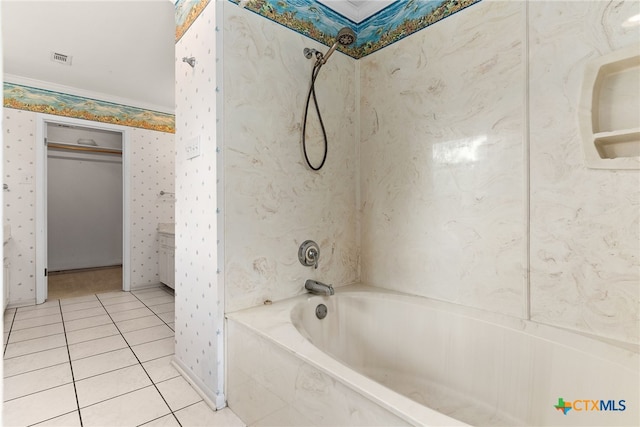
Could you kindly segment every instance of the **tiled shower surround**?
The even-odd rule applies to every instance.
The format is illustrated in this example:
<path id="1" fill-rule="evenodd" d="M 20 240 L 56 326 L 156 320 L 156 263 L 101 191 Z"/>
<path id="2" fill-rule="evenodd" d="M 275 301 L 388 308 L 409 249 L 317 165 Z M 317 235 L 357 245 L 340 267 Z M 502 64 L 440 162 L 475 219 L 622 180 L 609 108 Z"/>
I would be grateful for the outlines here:
<path id="1" fill-rule="evenodd" d="M 577 2 L 495 2 L 486 0 L 358 61 L 337 53 L 320 72 L 316 89 L 329 136 L 329 155 L 325 169 L 315 174 L 304 167 L 300 147 L 300 126 L 312 63 L 302 55 L 302 47 L 321 47 L 314 42 L 228 2 L 224 2 L 224 86 L 225 277 L 226 311 L 233 311 L 303 293 L 304 278 L 313 278 L 339 286 L 360 280 L 381 287 L 520 317 L 634 344 L 638 344 L 639 171 L 587 170 L 579 136 L 577 109 L 584 64 L 590 59 L 636 43 L 640 27 L 621 25 L 638 12 L 637 3 Z M 297 262 L 297 246 L 308 238 L 320 243 L 321 257 L 318 271 L 304 267 Z M 308 135 L 319 135 L 316 126 Z"/>

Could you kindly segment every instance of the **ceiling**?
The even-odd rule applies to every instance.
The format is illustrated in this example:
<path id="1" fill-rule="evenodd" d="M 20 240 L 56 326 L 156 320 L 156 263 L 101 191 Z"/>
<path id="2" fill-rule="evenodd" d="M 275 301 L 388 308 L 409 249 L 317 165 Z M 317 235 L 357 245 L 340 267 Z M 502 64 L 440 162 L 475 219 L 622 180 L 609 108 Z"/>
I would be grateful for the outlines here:
<path id="1" fill-rule="evenodd" d="M 100 96 L 104 100 L 170 113 L 174 112 L 175 12 L 173 0 L 128 0 L 62 1 L 2 0 L 0 4 L 2 8 L 2 36 L 5 79 L 14 83 L 29 85 L 29 79 L 47 82 L 44 88 L 55 90 L 51 84 L 76 89 L 76 95 Z M 358 24 L 395 1 L 393 0 L 317 0 Z M 70 65 L 52 62 L 52 52 L 70 56 Z"/>
<path id="2" fill-rule="evenodd" d="M 320 3 L 332 9 L 356 23 L 359 23 L 383 9 L 396 1 L 397 0 L 368 0 L 364 1 L 358 0 L 316 0 Z"/>
<path id="3" fill-rule="evenodd" d="M 106 100 L 112 101 L 114 97 L 134 106 L 173 113 L 175 107 L 174 96 L 175 27 L 173 2 L 169 0 L 112 1 L 43 1 L 3 0 L 1 4 L 2 10 L 2 34 L 4 69 L 8 80 L 15 76 L 43 81 L 97 94 L 107 94 Z M 53 52 L 71 56 L 71 66 L 50 61 Z"/>

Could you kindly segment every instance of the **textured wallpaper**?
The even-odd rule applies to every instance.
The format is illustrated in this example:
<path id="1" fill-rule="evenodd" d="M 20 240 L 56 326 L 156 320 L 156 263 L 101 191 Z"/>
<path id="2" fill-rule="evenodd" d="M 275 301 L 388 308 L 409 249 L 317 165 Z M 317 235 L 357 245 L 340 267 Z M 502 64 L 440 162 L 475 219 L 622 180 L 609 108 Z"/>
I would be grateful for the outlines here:
<path id="1" fill-rule="evenodd" d="M 207 396 L 212 405 L 224 406 L 222 383 L 223 377 L 218 350 L 222 340 L 223 320 L 223 309 L 220 297 L 223 291 L 219 284 L 217 217 L 218 202 L 216 188 L 217 173 L 216 134 L 217 130 L 216 111 L 216 2 L 211 2 L 199 16 L 176 45 L 176 115 L 178 119 L 176 131 L 176 271 L 175 280 L 176 304 L 175 357 L 179 365 Z M 200 138 L 200 155 L 187 160 L 186 149 L 196 136 Z M 194 69 L 180 59 L 185 56 L 195 56 L 196 64 Z"/>
<path id="2" fill-rule="evenodd" d="M 3 143 L 4 171 L 3 182 L 9 186 L 9 191 L 5 191 L 3 211 L 5 221 L 11 225 L 12 238 L 5 250 L 10 262 L 10 304 L 33 304 L 35 299 L 35 175 L 36 113 L 8 108 L 3 108 Z M 159 196 L 159 191 L 173 192 L 174 172 L 173 166 L 174 150 L 174 134 L 134 128 L 130 134 L 132 175 L 131 180 L 132 190 L 130 202 L 131 210 L 131 288 L 158 283 L 158 246 L 156 228 L 158 222 L 173 222 L 173 199 Z"/>

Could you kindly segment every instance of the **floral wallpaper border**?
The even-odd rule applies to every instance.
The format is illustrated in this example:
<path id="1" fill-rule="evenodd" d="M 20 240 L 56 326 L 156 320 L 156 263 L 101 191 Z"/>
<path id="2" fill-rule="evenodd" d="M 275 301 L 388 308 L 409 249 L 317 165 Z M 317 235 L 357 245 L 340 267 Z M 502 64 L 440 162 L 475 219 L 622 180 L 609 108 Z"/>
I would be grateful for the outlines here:
<path id="1" fill-rule="evenodd" d="M 62 93 L 27 86 L 4 82 L 3 93 L 3 106 L 9 108 L 49 114 L 82 119 L 99 122 L 158 131 L 168 133 L 175 133 L 175 115 L 123 105 Z"/>

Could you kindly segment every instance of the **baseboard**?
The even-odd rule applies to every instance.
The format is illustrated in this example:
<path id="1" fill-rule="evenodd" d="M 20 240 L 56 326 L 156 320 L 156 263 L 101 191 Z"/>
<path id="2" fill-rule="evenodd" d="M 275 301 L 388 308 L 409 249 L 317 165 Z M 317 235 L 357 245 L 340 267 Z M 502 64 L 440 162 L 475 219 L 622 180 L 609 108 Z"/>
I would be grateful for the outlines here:
<path id="1" fill-rule="evenodd" d="M 190 384 L 194 389 L 203 399 L 208 406 L 215 411 L 220 410 L 226 407 L 226 400 L 224 394 L 220 395 L 217 395 L 212 391 L 198 378 L 192 376 L 192 371 L 187 368 L 181 361 L 174 356 L 172 359 L 172 365 Z"/>

